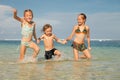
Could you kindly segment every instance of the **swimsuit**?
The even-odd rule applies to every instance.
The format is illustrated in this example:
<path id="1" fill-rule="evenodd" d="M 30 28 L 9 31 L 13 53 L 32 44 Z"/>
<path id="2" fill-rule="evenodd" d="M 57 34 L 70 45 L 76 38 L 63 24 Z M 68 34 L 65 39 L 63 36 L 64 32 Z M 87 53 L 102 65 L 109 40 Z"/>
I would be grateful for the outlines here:
<path id="1" fill-rule="evenodd" d="M 87 48 L 84 43 L 80 44 L 79 44 L 75 42 L 73 42 L 73 44 L 71 46 L 79 51 L 84 51 L 86 48 L 87 50 Z M 87 33 L 86 26 L 82 32 L 79 28 L 79 26 L 75 31 L 75 33 L 79 34 L 80 33 L 87 34 Z"/>
<path id="2" fill-rule="evenodd" d="M 51 49 L 53 50 L 45 51 L 45 59 L 51 59 L 53 54 L 54 56 L 55 54 L 54 55 L 55 50 L 58 50 L 55 48 Z"/>
<path id="3" fill-rule="evenodd" d="M 80 44 L 79 44 L 75 42 L 73 42 L 73 44 L 71 46 L 79 51 L 84 51 L 86 48 L 87 50 L 87 48 L 84 43 Z"/>
<path id="4" fill-rule="evenodd" d="M 34 26 L 30 27 L 27 25 L 23 25 L 22 30 L 22 32 L 21 33 L 23 38 L 28 38 L 33 34 L 33 30 Z M 27 42 L 29 41 L 21 41 L 21 45 L 23 45 L 27 47 L 29 47 L 31 42 L 33 41 Z"/>
<path id="5" fill-rule="evenodd" d="M 33 34 L 33 26 L 31 27 L 27 26 L 29 25 L 24 25 L 22 28 L 22 32 L 21 33 L 24 38 L 29 38 L 29 36 Z"/>
<path id="6" fill-rule="evenodd" d="M 32 41 L 29 42 L 21 41 L 21 45 L 23 45 L 27 47 L 30 47 L 30 45 Z"/>
<path id="7" fill-rule="evenodd" d="M 87 34 L 87 33 L 86 26 L 83 31 L 80 31 L 79 26 L 75 31 L 75 33 L 82 33 Z"/>

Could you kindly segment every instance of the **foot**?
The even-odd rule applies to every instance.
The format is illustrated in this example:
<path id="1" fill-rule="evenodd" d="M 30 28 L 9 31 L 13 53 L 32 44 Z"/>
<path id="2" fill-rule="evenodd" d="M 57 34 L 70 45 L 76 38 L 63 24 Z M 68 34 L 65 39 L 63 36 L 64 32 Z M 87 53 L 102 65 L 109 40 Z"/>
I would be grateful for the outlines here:
<path id="1" fill-rule="evenodd" d="M 36 58 L 34 58 L 32 57 L 30 61 L 31 62 L 37 62 Z"/>
<path id="2" fill-rule="evenodd" d="M 87 57 L 83 55 L 79 56 L 80 59 L 86 59 Z"/>
<path id="3" fill-rule="evenodd" d="M 24 59 L 20 59 L 16 62 L 21 63 L 25 63 L 25 60 Z"/>
<path id="4" fill-rule="evenodd" d="M 61 60 L 61 56 L 55 56 L 54 59 L 56 61 L 60 61 Z"/>

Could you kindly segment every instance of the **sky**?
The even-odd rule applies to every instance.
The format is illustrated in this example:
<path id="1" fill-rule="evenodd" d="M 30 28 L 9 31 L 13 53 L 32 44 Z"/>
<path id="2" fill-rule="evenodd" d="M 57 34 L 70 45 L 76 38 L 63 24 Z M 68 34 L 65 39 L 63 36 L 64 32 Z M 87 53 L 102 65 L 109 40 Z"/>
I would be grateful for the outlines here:
<path id="1" fill-rule="evenodd" d="M 19 18 L 20 17 L 23 17 L 23 13 L 25 9 L 31 9 L 33 12 L 34 17 L 33 20 L 36 24 L 36 31 L 37 37 L 41 36 L 43 34 L 41 31 L 42 28 L 44 24 L 51 24 L 53 28 L 53 32 L 58 38 L 62 39 L 66 38 L 71 34 L 73 27 L 73 26 L 77 24 L 77 18 L 78 14 L 83 13 L 85 13 L 87 17 L 86 26 L 87 24 L 90 28 L 90 33 L 91 39 L 120 39 L 120 0 L 0 0 L 0 40 L 3 39 L 21 39 L 21 23 L 17 21 L 13 18 L 13 14 L 12 9 L 15 8 L 17 9 Z"/>

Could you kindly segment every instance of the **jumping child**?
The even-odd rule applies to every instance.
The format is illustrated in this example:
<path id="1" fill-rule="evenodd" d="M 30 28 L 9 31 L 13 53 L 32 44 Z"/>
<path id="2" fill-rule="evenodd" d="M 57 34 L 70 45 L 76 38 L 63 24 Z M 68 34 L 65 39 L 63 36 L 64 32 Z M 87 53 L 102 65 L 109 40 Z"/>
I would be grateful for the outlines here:
<path id="1" fill-rule="evenodd" d="M 18 10 L 14 9 L 13 10 L 14 16 L 13 14 L 14 19 L 19 20 L 17 21 L 21 22 L 21 26 L 22 30 L 21 32 L 22 36 L 21 43 L 20 52 L 20 56 L 19 61 L 22 62 L 24 61 L 24 58 L 26 50 L 28 47 L 33 49 L 34 51 L 32 56 L 32 60 L 33 62 L 36 61 L 36 58 L 38 54 L 40 49 L 32 40 L 32 36 L 34 36 L 34 38 L 37 42 L 35 27 L 35 23 L 31 20 L 33 19 L 33 14 L 32 10 L 28 9 L 24 11 L 24 16 L 25 17 L 21 18 L 17 16 L 17 11 Z"/>

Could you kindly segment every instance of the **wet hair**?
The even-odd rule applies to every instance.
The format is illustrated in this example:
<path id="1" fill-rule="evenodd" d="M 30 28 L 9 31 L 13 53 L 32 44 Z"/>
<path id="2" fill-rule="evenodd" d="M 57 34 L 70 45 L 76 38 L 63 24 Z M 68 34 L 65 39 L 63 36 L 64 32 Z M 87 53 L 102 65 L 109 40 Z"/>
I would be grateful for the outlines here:
<path id="1" fill-rule="evenodd" d="M 84 13 L 80 13 L 78 16 L 82 15 L 84 20 L 88 19 L 87 18 L 87 17 Z"/>
<path id="2" fill-rule="evenodd" d="M 51 28 L 52 30 L 52 26 L 49 24 L 45 24 L 43 27 L 42 31 L 45 32 L 46 29 Z"/>
<path id="3" fill-rule="evenodd" d="M 31 12 L 32 16 L 33 19 L 33 13 L 31 9 L 28 9 L 24 10 L 24 17 L 26 12 Z"/>

